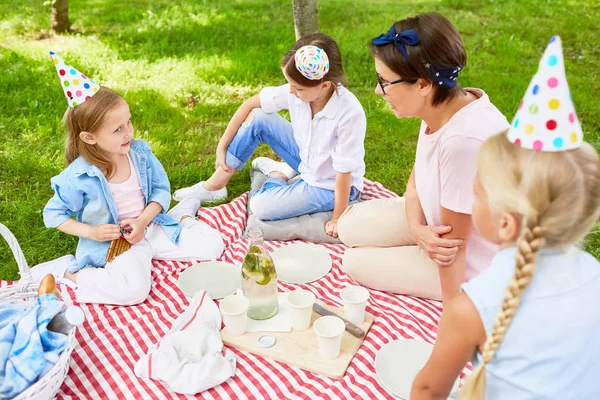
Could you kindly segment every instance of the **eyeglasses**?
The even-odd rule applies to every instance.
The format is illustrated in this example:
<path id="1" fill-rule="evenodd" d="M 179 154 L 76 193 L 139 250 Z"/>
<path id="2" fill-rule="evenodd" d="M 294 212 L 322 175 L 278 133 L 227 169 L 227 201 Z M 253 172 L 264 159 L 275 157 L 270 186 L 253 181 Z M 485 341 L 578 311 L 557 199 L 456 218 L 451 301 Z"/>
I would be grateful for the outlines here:
<path id="1" fill-rule="evenodd" d="M 382 82 L 382 79 L 380 75 L 378 74 L 376 74 L 376 76 L 378 84 L 382 91 L 384 95 L 386 95 L 385 88 L 391 85 L 403 82 L 405 82 L 405 80 L 404 79 L 400 79 L 390 82 Z"/>

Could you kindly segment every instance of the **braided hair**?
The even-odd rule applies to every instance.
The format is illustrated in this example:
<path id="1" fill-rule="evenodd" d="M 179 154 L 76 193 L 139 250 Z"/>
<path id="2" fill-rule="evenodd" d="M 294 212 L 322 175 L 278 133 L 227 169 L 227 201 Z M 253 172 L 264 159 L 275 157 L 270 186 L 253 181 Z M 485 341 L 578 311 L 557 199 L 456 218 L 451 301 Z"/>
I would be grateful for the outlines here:
<path id="1" fill-rule="evenodd" d="M 585 142 L 579 149 L 558 153 L 543 153 L 521 148 L 510 143 L 503 132 L 487 140 L 480 149 L 478 162 L 479 176 L 488 197 L 492 211 L 509 212 L 519 216 L 521 221 L 521 231 L 518 239 L 514 275 L 507 288 L 502 304 L 491 331 L 481 349 L 482 362 L 469 377 L 461 393 L 461 399 L 483 399 L 485 395 L 486 366 L 493 360 L 515 315 L 523 296 L 533 277 L 539 252 L 542 247 L 566 247 L 581 241 L 593 226 L 600 215 L 600 160 L 594 148 Z"/>

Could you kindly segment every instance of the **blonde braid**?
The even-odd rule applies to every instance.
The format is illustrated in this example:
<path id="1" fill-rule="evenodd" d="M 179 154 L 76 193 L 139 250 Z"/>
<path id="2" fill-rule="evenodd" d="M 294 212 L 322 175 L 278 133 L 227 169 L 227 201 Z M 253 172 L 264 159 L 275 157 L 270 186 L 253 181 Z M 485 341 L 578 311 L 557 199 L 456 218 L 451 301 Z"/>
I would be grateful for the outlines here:
<path id="1" fill-rule="evenodd" d="M 522 295 L 530 283 L 535 269 L 539 250 L 544 246 L 544 239 L 542 235 L 542 229 L 538 224 L 538 218 L 530 218 L 527 222 L 518 241 L 518 249 L 516 255 L 516 264 L 514 276 L 506 290 L 501 309 L 496 318 L 493 328 L 484 345 L 482 351 L 483 362 L 478 367 L 469 377 L 461 393 L 461 399 L 478 400 L 485 398 L 485 367 L 494 357 L 499 346 L 503 340 L 506 332 L 513 319 L 521 300 Z"/>

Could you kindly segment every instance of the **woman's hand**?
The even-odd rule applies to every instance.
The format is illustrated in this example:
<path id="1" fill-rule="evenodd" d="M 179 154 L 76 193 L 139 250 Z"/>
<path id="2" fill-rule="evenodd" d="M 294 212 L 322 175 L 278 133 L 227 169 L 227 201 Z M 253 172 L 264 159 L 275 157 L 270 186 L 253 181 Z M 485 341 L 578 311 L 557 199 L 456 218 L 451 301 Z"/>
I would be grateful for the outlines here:
<path id="1" fill-rule="evenodd" d="M 463 240 L 457 239 L 445 239 L 440 236 L 447 234 L 452 231 L 452 226 L 432 226 L 420 225 L 410 230 L 411 235 L 415 243 L 425 251 L 430 259 L 434 261 L 440 267 L 450 267 L 454 262 L 460 246 L 465 244 Z"/>
<path id="2" fill-rule="evenodd" d="M 144 237 L 145 233 L 145 229 L 147 225 L 142 219 L 138 218 L 134 218 L 121 221 L 121 226 L 129 228 L 127 233 L 123 236 L 127 241 L 133 245 L 139 243 Z"/>
<path id="3" fill-rule="evenodd" d="M 111 241 L 120 237 L 120 230 L 118 225 L 110 224 L 99 225 L 94 227 L 90 227 L 90 233 L 88 236 L 89 239 L 101 242 Z"/>
<path id="4" fill-rule="evenodd" d="M 225 172 L 229 173 L 232 172 L 232 168 L 226 164 L 226 150 L 224 149 L 217 148 L 215 165 L 215 169 L 218 169 L 220 166 Z"/>
<path id="5" fill-rule="evenodd" d="M 329 221 L 325 224 L 325 228 L 326 234 L 334 238 L 338 238 L 338 232 L 337 225 L 338 219 L 336 218 Z"/>

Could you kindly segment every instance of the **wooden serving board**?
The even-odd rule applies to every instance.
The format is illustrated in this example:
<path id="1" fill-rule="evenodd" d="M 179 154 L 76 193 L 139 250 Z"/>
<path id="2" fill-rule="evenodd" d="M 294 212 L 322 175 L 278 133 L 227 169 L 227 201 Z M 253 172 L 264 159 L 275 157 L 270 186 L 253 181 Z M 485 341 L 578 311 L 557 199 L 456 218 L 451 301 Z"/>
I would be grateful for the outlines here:
<path id="1" fill-rule="evenodd" d="M 313 310 L 310 328 L 304 331 L 278 332 L 247 332 L 240 336 L 231 336 L 226 327 L 221 332 L 222 338 L 225 345 L 243 350 L 293 366 L 336 379 L 343 377 L 351 361 L 363 342 L 364 338 L 356 338 L 345 330 L 343 334 L 340 355 L 332 360 L 327 360 L 320 357 L 318 351 L 317 337 L 312 328 L 315 320 L 322 316 Z M 272 334 L 276 339 L 275 345 L 269 348 L 263 348 L 258 343 L 258 339 L 262 334 Z M 371 314 L 366 313 L 364 322 L 360 326 L 367 334 L 375 318 Z M 332 307 L 319 303 L 326 308 L 343 317 L 343 308 Z"/>

